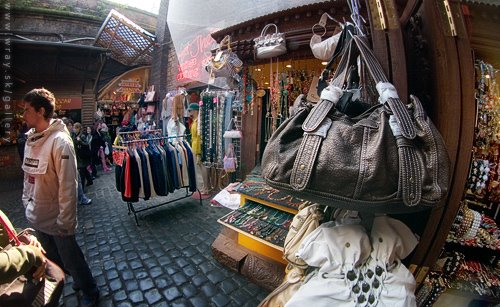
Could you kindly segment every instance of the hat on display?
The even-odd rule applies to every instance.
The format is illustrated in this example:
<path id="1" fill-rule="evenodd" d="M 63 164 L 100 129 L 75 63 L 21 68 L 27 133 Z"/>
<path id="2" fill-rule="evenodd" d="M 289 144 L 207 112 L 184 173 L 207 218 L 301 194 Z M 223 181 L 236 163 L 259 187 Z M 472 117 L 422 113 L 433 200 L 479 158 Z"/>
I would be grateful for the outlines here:
<path id="1" fill-rule="evenodd" d="M 189 104 L 189 105 L 187 110 L 190 111 L 194 110 L 199 111 L 199 107 L 198 103 L 193 103 Z"/>

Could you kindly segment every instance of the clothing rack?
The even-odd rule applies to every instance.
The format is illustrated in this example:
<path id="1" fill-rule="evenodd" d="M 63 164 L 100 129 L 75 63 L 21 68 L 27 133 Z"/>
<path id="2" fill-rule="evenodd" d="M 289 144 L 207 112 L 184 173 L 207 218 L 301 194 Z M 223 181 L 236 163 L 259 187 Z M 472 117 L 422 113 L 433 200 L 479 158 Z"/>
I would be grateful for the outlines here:
<path id="1" fill-rule="evenodd" d="M 188 135 L 183 135 L 179 136 L 164 136 L 154 137 L 142 139 L 137 139 L 126 141 L 119 142 L 122 144 L 127 144 L 141 142 L 146 142 L 152 140 L 160 140 L 169 139 L 186 138 L 190 136 Z M 127 148 L 126 146 L 125 148 Z"/>
<path id="2" fill-rule="evenodd" d="M 162 133 L 162 129 L 150 129 L 152 130 L 136 131 L 129 131 L 121 132 L 117 133 L 120 135 L 125 134 L 142 134 L 140 135 L 147 134 L 153 132 L 158 132 Z"/>
<path id="3" fill-rule="evenodd" d="M 133 214 L 137 226 L 140 226 L 138 220 L 137 213 L 160 207 L 161 206 L 176 202 L 183 199 L 191 197 L 195 192 L 189 192 L 189 186 L 182 186 L 176 190 L 185 189 L 185 195 L 151 206 L 149 206 L 138 209 L 134 206 L 133 202 L 128 201 L 127 204 L 128 211 L 128 215 Z M 126 145 L 141 142 L 146 142 L 150 140 L 175 139 L 174 138 L 186 137 L 189 135 L 183 135 L 179 136 L 163 136 L 141 139 L 132 140 L 126 141 L 120 141 L 119 145 L 113 145 L 112 148 L 120 150 L 127 150 L 130 146 L 123 146 L 125 143 Z M 158 132 L 162 133 L 162 129 L 153 129 L 155 130 L 139 131 L 134 131 L 120 132 L 117 134 L 127 134 L 138 133 L 142 135 L 149 133 Z M 201 195 L 201 194 L 197 186 L 196 188 L 196 192 Z M 199 203 L 201 207 L 202 204 L 202 200 L 200 196 Z M 159 197 L 168 197 L 168 195 L 164 196 L 156 196 Z"/>

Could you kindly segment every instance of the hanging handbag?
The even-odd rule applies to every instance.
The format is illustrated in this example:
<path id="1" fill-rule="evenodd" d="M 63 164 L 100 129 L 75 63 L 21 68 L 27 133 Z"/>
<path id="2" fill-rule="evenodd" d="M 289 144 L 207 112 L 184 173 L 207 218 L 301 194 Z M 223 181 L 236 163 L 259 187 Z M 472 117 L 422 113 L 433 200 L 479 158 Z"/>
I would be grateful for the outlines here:
<path id="1" fill-rule="evenodd" d="M 258 59 L 266 59 L 279 56 L 285 54 L 287 51 L 286 42 L 284 33 L 279 33 L 277 25 L 272 23 L 266 25 L 262 30 L 260 36 L 254 39 L 254 45 L 255 57 Z M 271 34 L 265 34 L 269 28 L 274 27 L 275 32 Z"/>
<path id="2" fill-rule="evenodd" d="M 0 306 L 5 307 L 34 306 L 57 306 L 58 302 L 63 290 L 64 284 L 64 273 L 61 268 L 51 261 L 47 259 L 45 273 L 41 281 L 36 282 L 31 278 L 32 270 L 26 274 L 18 277 L 9 283 L 0 285 Z M 7 222 L 0 216 L 0 222 L 7 233 L 12 243 L 5 247 L 3 250 L 24 244 L 18 239 L 22 234 L 17 235 Z"/>
<path id="3" fill-rule="evenodd" d="M 291 264 L 302 269 L 306 269 L 308 266 L 301 258 L 297 256 L 297 252 L 303 239 L 318 227 L 322 218 L 322 214 L 317 204 L 314 204 L 301 209 L 294 217 L 288 231 L 284 244 L 284 250 L 283 257 Z"/>
<path id="4" fill-rule="evenodd" d="M 237 167 L 237 159 L 235 156 L 234 151 L 234 147 L 233 143 L 228 145 L 228 150 L 225 155 L 223 159 L 224 169 L 226 173 L 231 173 L 236 171 Z"/>
<path id="5" fill-rule="evenodd" d="M 231 44 L 229 35 L 228 35 L 220 42 L 215 55 L 210 58 L 205 65 L 205 70 L 210 73 L 209 84 L 213 84 L 216 78 L 221 77 L 223 78 L 234 79 L 238 82 L 241 82 L 241 78 L 238 73 L 242 70 L 243 63 L 238 57 L 232 50 L 230 44 Z M 223 44 L 227 44 L 227 49 L 223 50 L 221 46 L 225 45 Z"/>
<path id="6" fill-rule="evenodd" d="M 144 102 L 153 102 L 158 100 L 157 97 L 158 95 L 156 94 L 155 87 L 156 86 L 152 85 L 148 88 L 148 90 L 144 99 Z"/>
<path id="7" fill-rule="evenodd" d="M 323 61 L 328 61 L 332 58 L 341 34 L 340 32 L 324 40 L 321 39 L 327 33 L 326 27 L 326 23 L 328 18 L 335 20 L 328 13 L 324 13 L 321 17 L 319 22 L 312 27 L 313 36 L 311 38 L 310 43 L 310 47 L 314 57 Z M 315 26 L 319 26 L 323 28 L 324 32 L 320 35 L 316 34 L 314 31 Z"/>
<path id="8" fill-rule="evenodd" d="M 242 132 L 236 128 L 236 126 L 233 118 L 232 117 L 226 131 L 224 132 L 223 137 L 226 138 L 232 139 L 237 138 L 239 139 L 242 138 Z"/>
<path id="9" fill-rule="evenodd" d="M 326 205 L 353 210 L 390 213 L 404 213 L 437 206 L 446 195 L 450 181 L 450 162 L 442 137 L 426 114 L 418 98 L 411 96 L 411 103 L 407 106 L 398 98 L 396 90 L 387 80 L 373 53 L 361 37 L 353 36 L 348 49 L 343 55 L 331 85 L 321 93 L 321 100 L 317 105 L 304 107 L 282 124 L 269 140 L 262 159 L 262 174 L 269 185 L 306 200 Z M 343 94 L 341 89 L 349 67 L 358 60 L 358 53 L 376 84 L 380 102 L 358 117 L 350 117 L 333 108 Z"/>

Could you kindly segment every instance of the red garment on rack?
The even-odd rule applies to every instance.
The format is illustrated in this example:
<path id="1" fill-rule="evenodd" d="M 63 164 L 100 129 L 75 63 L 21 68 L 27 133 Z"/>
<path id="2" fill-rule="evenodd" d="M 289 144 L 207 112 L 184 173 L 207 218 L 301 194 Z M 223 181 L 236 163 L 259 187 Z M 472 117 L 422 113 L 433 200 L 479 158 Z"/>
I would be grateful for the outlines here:
<path id="1" fill-rule="evenodd" d="M 129 152 L 124 152 L 124 158 L 126 162 L 124 173 L 124 182 L 125 184 L 123 194 L 124 197 L 131 198 L 132 196 L 131 174 L 130 167 L 130 157 L 128 153 Z"/>
<path id="2" fill-rule="evenodd" d="M 123 151 L 120 151 L 114 150 L 112 153 L 113 158 L 113 162 L 118 165 L 121 166 L 123 165 L 123 161 L 125 156 Z"/>

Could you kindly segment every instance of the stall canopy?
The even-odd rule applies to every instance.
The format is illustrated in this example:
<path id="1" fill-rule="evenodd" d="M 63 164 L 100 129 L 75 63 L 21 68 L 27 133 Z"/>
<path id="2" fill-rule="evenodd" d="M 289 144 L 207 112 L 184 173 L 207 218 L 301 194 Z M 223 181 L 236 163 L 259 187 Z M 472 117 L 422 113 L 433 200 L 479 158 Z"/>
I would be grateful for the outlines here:
<path id="1" fill-rule="evenodd" d="M 93 45 L 106 48 L 110 50 L 112 54 L 112 58 L 123 64 L 130 66 L 139 65 L 150 65 L 152 61 L 153 48 L 156 40 L 155 36 L 142 28 L 115 10 L 111 10 L 100 29 Z"/>
<path id="2" fill-rule="evenodd" d="M 264 0 L 250 0 L 246 1 L 236 0 L 192 0 L 188 1 L 178 0 L 170 0 L 168 9 L 167 22 L 179 62 L 177 81 L 182 82 L 198 81 L 206 83 L 208 79 L 208 74 L 202 66 L 210 56 L 210 50 L 216 46 L 216 43 L 209 34 L 223 29 L 258 17 L 301 6 L 328 1 L 308 0 L 290 0 L 286 1 Z"/>

